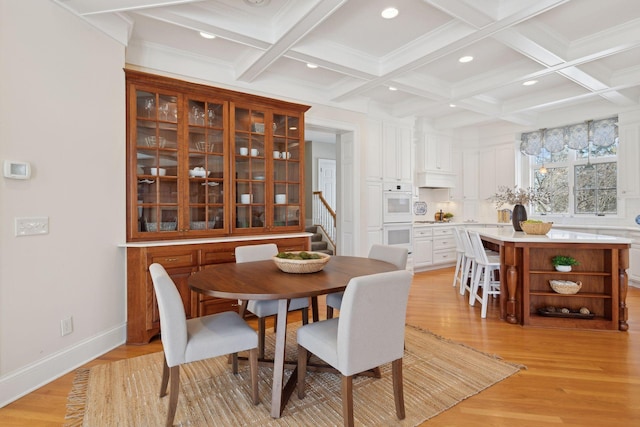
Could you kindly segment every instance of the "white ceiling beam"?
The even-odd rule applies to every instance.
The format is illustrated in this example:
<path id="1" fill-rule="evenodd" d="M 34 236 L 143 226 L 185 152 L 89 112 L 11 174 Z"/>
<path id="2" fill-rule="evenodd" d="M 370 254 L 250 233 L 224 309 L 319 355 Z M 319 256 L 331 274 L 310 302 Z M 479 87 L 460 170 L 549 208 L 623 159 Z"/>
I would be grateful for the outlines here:
<path id="1" fill-rule="evenodd" d="M 568 0 L 539 0 L 535 3 L 504 19 L 493 23 L 473 33 L 463 37 L 445 47 L 440 48 L 409 63 L 395 69 L 375 80 L 365 83 L 358 89 L 341 95 L 334 101 L 341 101 L 352 96 L 357 96 L 375 87 L 383 84 L 388 80 L 410 71 L 424 66 L 444 56 L 491 36 L 512 26 L 538 15 L 566 2 Z"/>
<path id="2" fill-rule="evenodd" d="M 75 11 L 83 16 L 108 13 L 119 12 L 133 11 L 145 9 L 156 8 L 199 2 L 203 0 L 90 0 L 53 0 L 57 3 L 68 9 Z"/>
<path id="3" fill-rule="evenodd" d="M 269 48 L 270 44 L 266 41 L 235 32 L 219 26 L 211 25 L 175 13 L 167 9 L 160 9 L 156 10 L 143 10 L 137 11 L 134 13 L 142 16 L 198 32 L 203 31 L 234 42 L 257 49 L 265 50 Z"/>
<path id="4" fill-rule="evenodd" d="M 330 16 L 344 4 L 348 0 L 327 0 L 318 3 L 308 14 L 301 19 L 295 22 L 293 26 L 287 31 L 254 62 L 238 75 L 238 79 L 242 81 L 249 82 L 253 81 L 271 65 L 275 61 L 286 54 L 288 50 L 301 40 L 316 27 Z"/>

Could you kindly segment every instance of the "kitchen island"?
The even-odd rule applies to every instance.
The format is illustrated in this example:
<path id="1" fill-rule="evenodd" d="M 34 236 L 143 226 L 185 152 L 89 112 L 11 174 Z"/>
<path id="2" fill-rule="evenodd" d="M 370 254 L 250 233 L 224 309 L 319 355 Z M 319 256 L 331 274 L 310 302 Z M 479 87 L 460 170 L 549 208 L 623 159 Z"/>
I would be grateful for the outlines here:
<path id="1" fill-rule="evenodd" d="M 510 323 L 529 326 L 628 331 L 626 299 L 628 284 L 627 272 L 631 240 L 625 238 L 552 229 L 545 235 L 528 235 L 522 232 L 516 232 L 510 227 L 497 228 L 475 228 L 486 245 L 499 250 L 501 263 L 500 272 L 501 283 L 500 296 L 501 318 Z M 550 287 L 549 280 L 563 280 L 583 283 L 579 293 L 571 295 L 555 293 Z M 550 261 L 556 255 L 572 256 L 580 263 L 569 272 L 557 272 Z M 568 308 L 570 313 L 561 313 L 561 308 Z M 586 308 L 589 313 L 580 313 L 580 308 Z"/>

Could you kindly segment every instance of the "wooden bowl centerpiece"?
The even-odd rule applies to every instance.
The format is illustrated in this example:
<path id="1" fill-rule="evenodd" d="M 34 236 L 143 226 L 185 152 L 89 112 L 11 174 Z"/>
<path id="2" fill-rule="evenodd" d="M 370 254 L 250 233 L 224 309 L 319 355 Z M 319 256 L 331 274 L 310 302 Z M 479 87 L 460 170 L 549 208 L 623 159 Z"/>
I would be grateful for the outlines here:
<path id="1" fill-rule="evenodd" d="M 530 235 L 544 235 L 548 233 L 552 227 L 553 222 L 546 222 L 531 220 L 521 221 L 520 225 L 524 233 Z"/>
<path id="2" fill-rule="evenodd" d="M 273 257 L 274 262 L 281 271 L 288 273 L 312 273 L 321 271 L 330 259 L 330 255 L 321 252 L 299 251 L 294 251 L 292 252 L 281 252 L 277 255 Z"/>

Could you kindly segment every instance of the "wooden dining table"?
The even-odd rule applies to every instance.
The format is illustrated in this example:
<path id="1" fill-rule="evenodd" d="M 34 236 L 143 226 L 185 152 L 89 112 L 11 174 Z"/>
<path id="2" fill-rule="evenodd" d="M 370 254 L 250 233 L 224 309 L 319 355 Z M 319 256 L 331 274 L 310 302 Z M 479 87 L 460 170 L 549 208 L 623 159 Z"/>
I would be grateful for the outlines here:
<path id="1" fill-rule="evenodd" d="M 397 270 L 393 264 L 364 257 L 342 256 L 332 256 L 330 260 L 320 272 L 300 274 L 282 272 L 272 260 L 238 263 L 227 263 L 213 265 L 192 275 L 187 282 L 193 291 L 220 298 L 247 300 L 278 300 L 278 312 L 276 326 L 276 337 L 274 354 L 271 417 L 279 418 L 291 394 L 295 388 L 297 377 L 297 366 L 285 385 L 284 378 L 288 304 L 292 298 L 312 297 L 313 321 L 317 321 L 317 297 L 329 293 L 344 291 L 350 280 L 355 277 Z"/>

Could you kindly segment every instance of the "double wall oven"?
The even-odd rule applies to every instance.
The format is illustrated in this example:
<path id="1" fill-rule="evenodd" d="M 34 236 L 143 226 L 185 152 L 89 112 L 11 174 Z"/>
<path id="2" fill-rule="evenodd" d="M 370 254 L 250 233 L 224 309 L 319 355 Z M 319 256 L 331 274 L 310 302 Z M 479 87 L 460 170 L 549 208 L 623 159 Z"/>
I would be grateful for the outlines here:
<path id="1" fill-rule="evenodd" d="M 383 187 L 383 243 L 387 245 L 404 246 L 411 254 L 412 250 L 412 222 L 413 218 L 412 205 L 412 191 L 411 184 L 401 183 L 385 183 Z"/>

